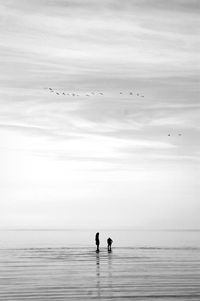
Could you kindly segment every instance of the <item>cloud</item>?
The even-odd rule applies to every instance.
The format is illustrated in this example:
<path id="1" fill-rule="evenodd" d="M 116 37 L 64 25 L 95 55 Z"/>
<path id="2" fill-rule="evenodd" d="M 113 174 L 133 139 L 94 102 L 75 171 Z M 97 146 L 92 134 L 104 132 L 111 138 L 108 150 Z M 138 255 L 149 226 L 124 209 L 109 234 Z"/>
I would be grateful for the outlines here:
<path id="1" fill-rule="evenodd" d="M 5 79 L 7 74 L 8 78 L 15 76 L 15 80 L 33 83 L 44 81 L 45 76 L 50 81 L 54 80 L 57 85 L 63 85 L 64 81 L 70 81 L 69 77 L 76 77 L 77 82 L 81 81 L 87 84 L 94 79 L 109 78 L 114 81 L 118 77 L 126 79 L 142 76 L 150 77 L 155 76 L 178 75 L 182 77 L 189 71 L 195 72 L 198 58 L 197 41 L 197 34 L 195 30 L 198 26 L 198 19 L 195 11 L 178 10 L 183 6 L 178 0 L 173 2 L 173 12 L 169 12 L 164 9 L 172 5 L 162 4 L 154 5 L 146 1 L 128 1 L 122 2 L 104 1 L 100 3 L 96 1 L 90 1 L 84 2 L 84 7 L 80 1 L 36 1 L 22 2 L 9 1 L 7 5 L 2 2 L 1 9 L 3 18 L 1 29 L 1 52 L 3 52 L 3 71 Z M 98 8 L 98 16 L 96 13 Z"/>
<path id="2" fill-rule="evenodd" d="M 83 1 L 64 1 L 43 1 L 0 1 L 2 18 L 2 24 L 0 50 L 2 56 L 1 75 L 1 128 L 49 140 L 57 141 L 62 144 L 68 141 L 79 139 L 79 145 L 90 145 L 83 157 L 93 157 L 90 151 L 100 143 L 108 145 L 108 141 L 116 141 L 112 147 L 112 156 L 116 153 L 121 156 L 117 145 L 121 143 L 124 155 L 128 155 L 135 148 L 143 149 L 143 153 L 146 157 L 146 151 L 166 149 L 166 156 L 175 155 L 175 148 L 181 149 L 183 155 L 196 154 L 196 139 L 199 129 L 198 113 L 197 68 L 198 53 L 196 29 L 198 24 L 197 1 L 192 1 L 189 6 L 187 1 L 129 1 Z M 59 91 L 71 92 L 76 91 L 81 95 L 77 99 L 52 96 L 43 88 L 49 86 Z M 176 133 L 184 131 L 182 142 L 174 139 L 170 141 L 167 137 L 168 131 Z M 105 92 L 102 98 L 94 96 L 87 99 L 84 95 L 92 90 Z M 136 96 L 137 91 L 143 93 L 146 97 L 141 99 Z M 128 91 L 134 91 L 134 95 L 131 99 Z M 188 141 L 195 147 L 187 148 Z M 123 97 L 119 96 L 119 90 L 123 90 Z M 73 145 L 76 154 L 77 145 Z"/>
<path id="3" fill-rule="evenodd" d="M 0 0 L 1 31 L 0 36 L 0 170 L 2 226 L 39 227 L 56 227 L 59 220 L 62 227 L 83 226 L 87 223 L 99 228 L 99 211 L 107 222 L 107 226 L 119 226 L 119 219 L 124 226 L 140 225 L 144 226 L 144 222 L 162 225 L 158 220 L 167 216 L 169 223 L 175 216 L 177 222 L 181 210 L 197 212 L 197 183 L 199 176 L 199 82 L 199 1 L 171 0 L 167 1 L 139 0 L 128 1 L 110 0 L 70 0 Z M 116 220 L 111 221 L 107 202 L 115 208 Z M 48 91 L 49 87 L 59 93 L 65 92 L 65 96 Z M 193 225 L 193 216 L 187 221 L 184 225 Z M 87 220 L 89 211 L 95 220 Z M 77 208 L 85 210 L 84 218 L 82 210 L 77 216 Z M 90 92 L 103 92 L 103 95 L 94 95 Z M 79 97 L 69 96 L 75 92 Z M 66 210 L 71 219 L 66 219 Z M 38 212 L 42 218 L 38 220 Z"/>

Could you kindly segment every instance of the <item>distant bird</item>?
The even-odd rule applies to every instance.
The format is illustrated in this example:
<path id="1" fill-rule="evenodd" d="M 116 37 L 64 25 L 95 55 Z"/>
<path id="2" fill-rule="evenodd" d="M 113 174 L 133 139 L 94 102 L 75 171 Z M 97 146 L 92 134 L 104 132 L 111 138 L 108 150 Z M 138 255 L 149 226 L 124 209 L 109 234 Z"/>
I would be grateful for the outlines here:
<path id="1" fill-rule="evenodd" d="M 103 95 L 103 93 L 101 92 L 98 94 Z"/>
<path id="2" fill-rule="evenodd" d="M 137 93 L 137 96 L 139 96 L 139 93 Z"/>
<path id="3" fill-rule="evenodd" d="M 49 90 L 52 90 L 52 88 L 49 88 Z"/>
<path id="4" fill-rule="evenodd" d="M 72 92 L 72 96 L 75 96 L 77 94 L 73 93 Z"/>
<path id="5" fill-rule="evenodd" d="M 62 94 L 65 95 L 64 91 Z"/>
<path id="6" fill-rule="evenodd" d="M 128 94 L 133 95 L 133 93 L 131 92 Z"/>
<path id="7" fill-rule="evenodd" d="M 167 135 L 170 136 L 170 134 Z"/>
<path id="8" fill-rule="evenodd" d="M 57 95 L 61 95 L 57 92 L 56 93 Z"/>
<path id="9" fill-rule="evenodd" d="M 183 135 L 179 133 L 178 135 L 181 136 Z"/>
<path id="10" fill-rule="evenodd" d="M 122 92 L 119 93 L 122 94 Z"/>

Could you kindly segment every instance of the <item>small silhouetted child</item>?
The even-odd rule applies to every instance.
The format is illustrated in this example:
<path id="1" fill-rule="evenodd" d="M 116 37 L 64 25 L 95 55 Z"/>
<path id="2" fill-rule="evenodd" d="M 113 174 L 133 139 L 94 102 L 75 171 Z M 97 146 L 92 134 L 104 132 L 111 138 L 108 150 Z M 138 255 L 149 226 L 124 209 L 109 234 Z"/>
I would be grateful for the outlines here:
<path id="1" fill-rule="evenodd" d="M 111 247 L 113 240 L 109 237 L 107 240 L 108 247 L 108 251 L 111 251 Z"/>
<path id="2" fill-rule="evenodd" d="M 99 232 L 97 232 L 95 236 L 95 240 L 97 248 L 96 252 L 99 252 L 99 247 L 100 243 L 99 236 Z"/>

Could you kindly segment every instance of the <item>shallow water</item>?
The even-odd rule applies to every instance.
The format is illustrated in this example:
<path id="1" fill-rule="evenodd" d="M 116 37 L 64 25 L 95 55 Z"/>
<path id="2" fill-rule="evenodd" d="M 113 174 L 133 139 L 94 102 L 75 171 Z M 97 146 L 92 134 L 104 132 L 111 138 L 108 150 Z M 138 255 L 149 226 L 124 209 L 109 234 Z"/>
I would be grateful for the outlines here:
<path id="1" fill-rule="evenodd" d="M 0 231 L 0 300 L 10 300 L 14 301 L 25 300 L 124 300 L 200 300 L 200 247 L 199 232 L 133 231 L 108 231 L 100 232 L 101 244 L 100 254 L 95 252 L 94 241 L 94 232 L 90 231 Z M 112 253 L 108 253 L 105 244 L 107 233 L 113 238 L 114 242 Z"/>

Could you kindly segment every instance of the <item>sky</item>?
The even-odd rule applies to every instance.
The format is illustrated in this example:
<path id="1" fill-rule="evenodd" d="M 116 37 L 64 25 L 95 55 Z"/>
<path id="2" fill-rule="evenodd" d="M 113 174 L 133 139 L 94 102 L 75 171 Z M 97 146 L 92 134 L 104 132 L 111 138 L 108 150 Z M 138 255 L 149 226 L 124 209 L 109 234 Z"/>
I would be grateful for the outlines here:
<path id="1" fill-rule="evenodd" d="M 200 191 L 199 187 L 200 169 L 200 159 L 199 46 L 199 1 L 191 0 L 123 0 L 83 0 L 0 0 L 0 195 L 0 229 L 131 229 L 200 229 Z"/>

